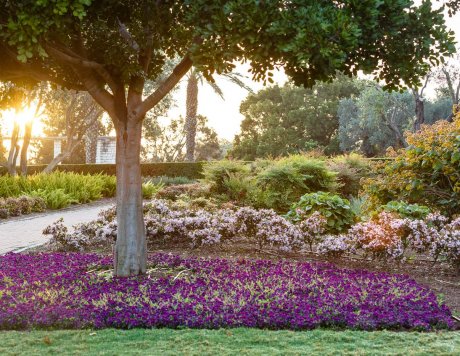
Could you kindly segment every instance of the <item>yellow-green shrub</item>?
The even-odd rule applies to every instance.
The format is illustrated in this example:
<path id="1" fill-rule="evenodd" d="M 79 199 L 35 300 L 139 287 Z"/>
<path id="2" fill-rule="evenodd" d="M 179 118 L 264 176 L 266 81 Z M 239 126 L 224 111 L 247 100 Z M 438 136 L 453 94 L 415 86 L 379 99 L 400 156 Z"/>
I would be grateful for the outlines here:
<path id="1" fill-rule="evenodd" d="M 379 174 L 376 178 L 368 179 L 365 184 L 365 193 L 372 208 L 391 201 L 403 200 L 409 203 L 416 203 L 428 206 L 434 210 L 438 210 L 449 215 L 458 214 L 460 210 L 460 116 L 457 114 L 453 122 L 439 121 L 430 126 L 423 126 L 419 132 L 407 134 L 408 148 L 389 153 L 394 156 L 394 160 L 380 163 L 376 168 Z"/>

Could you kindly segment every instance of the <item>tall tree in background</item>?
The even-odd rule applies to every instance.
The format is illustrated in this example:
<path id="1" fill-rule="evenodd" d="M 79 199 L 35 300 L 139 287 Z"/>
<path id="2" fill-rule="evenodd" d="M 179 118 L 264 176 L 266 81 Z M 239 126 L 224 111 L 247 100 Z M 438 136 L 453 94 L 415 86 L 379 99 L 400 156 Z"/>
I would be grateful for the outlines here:
<path id="1" fill-rule="evenodd" d="M 183 162 L 186 155 L 186 141 L 188 132 L 186 130 L 185 120 L 182 116 L 177 119 L 170 120 L 168 124 L 161 123 L 157 120 L 149 122 L 149 125 L 145 125 L 143 149 L 142 151 L 144 161 L 149 162 Z M 196 130 L 195 134 L 196 148 L 196 157 L 200 160 L 208 160 L 220 158 L 222 153 L 218 139 L 217 133 L 207 125 L 207 118 L 201 115 L 197 115 L 196 120 Z"/>
<path id="2" fill-rule="evenodd" d="M 414 120 L 415 104 L 412 93 L 406 91 L 402 93 L 385 91 L 374 82 L 368 82 L 366 87 L 357 98 L 342 99 L 338 108 L 339 124 L 339 140 L 341 150 L 345 152 L 358 151 L 369 157 L 383 154 L 388 147 L 400 148 L 406 145 L 403 131 L 415 129 Z M 433 101 L 424 100 L 424 117 L 427 124 L 443 118 L 451 109 L 449 105 L 445 105 L 445 97 L 440 97 Z"/>
<path id="3" fill-rule="evenodd" d="M 19 157 L 20 170 L 20 174 L 24 176 L 27 175 L 28 156 L 28 152 L 31 139 L 34 120 L 39 118 L 43 112 L 44 102 L 49 90 L 48 86 L 43 84 L 32 87 L 25 85 L 15 85 L 11 83 L 3 83 L 0 87 L 0 107 L 12 110 L 18 115 L 23 115 L 25 111 L 29 111 L 32 105 L 35 104 L 35 110 L 31 117 L 25 122 L 22 128 L 20 121 L 14 121 L 12 130 L 10 136 L 10 146 L 7 161 L 2 164 L 0 159 L 0 165 L 5 166 L 9 174 L 13 176 L 17 174 L 17 161 Z M 20 136 L 22 131 L 22 144 L 19 144 L 21 137 Z M 0 158 L 4 158 L 2 154 Z"/>
<path id="4" fill-rule="evenodd" d="M 186 153 L 185 160 L 191 162 L 195 160 L 196 133 L 197 131 L 197 120 L 198 98 L 199 84 L 203 84 L 204 81 L 211 86 L 215 93 L 220 96 L 221 99 L 224 100 L 224 95 L 222 89 L 217 84 L 213 77 L 210 82 L 204 78 L 203 75 L 194 68 L 192 68 L 189 73 L 187 83 L 186 110 L 185 122 L 186 142 Z M 224 73 L 220 76 L 252 93 L 252 89 L 245 84 L 242 80 L 243 75 L 235 73 Z"/>
<path id="5" fill-rule="evenodd" d="M 194 65 L 209 80 L 213 73 L 229 73 L 235 66 L 235 61 L 250 61 L 253 80 L 267 80 L 267 73 L 281 65 L 296 84 L 312 85 L 318 80 L 330 80 L 338 70 L 354 75 L 361 69 L 366 73 L 375 73 L 391 87 L 403 82 L 413 86 L 428 70 L 429 65 L 415 65 L 421 62 L 437 62 L 439 57 L 453 52 L 453 33 L 446 31 L 442 10 L 432 10 L 429 0 L 415 6 L 412 0 L 374 0 L 353 3 L 270 0 L 266 1 L 212 0 L 177 1 L 129 0 L 76 0 L 58 1 L 0 0 L 0 81 L 51 81 L 69 88 L 88 91 L 112 119 L 117 135 L 117 221 L 118 231 L 114 260 L 114 269 L 117 276 L 137 275 L 146 271 L 146 242 L 142 206 L 140 158 L 142 123 L 146 113 L 156 106 Z M 157 78 L 163 72 L 166 60 L 181 57 L 179 63 L 153 93 L 143 97 L 145 80 Z"/>
<path id="6" fill-rule="evenodd" d="M 318 83 L 310 89 L 295 87 L 291 84 L 287 84 L 283 87 L 275 86 L 267 88 L 247 97 L 240 106 L 240 112 L 245 116 L 241 124 L 241 133 L 235 137 L 233 148 L 229 154 L 235 158 L 250 160 L 262 157 L 271 157 L 284 156 L 309 150 L 315 147 L 323 147 L 330 153 L 336 152 L 336 138 L 338 127 L 337 109 L 340 99 L 358 95 L 360 90 L 360 81 L 338 73 L 338 78 L 330 83 Z"/>
<path id="7" fill-rule="evenodd" d="M 430 73 L 426 75 L 426 77 L 423 86 L 420 88 L 416 87 L 411 89 L 415 102 L 415 117 L 413 129 L 414 133 L 415 132 L 421 129 L 421 125 L 425 123 L 425 112 L 424 103 L 425 99 L 423 95 L 432 74 Z"/>
<path id="8" fill-rule="evenodd" d="M 460 96 L 460 54 L 456 54 L 450 58 L 441 66 L 434 73 L 434 77 L 437 82 L 437 84 L 446 89 L 446 91 L 449 96 L 451 100 L 451 106 L 459 104 Z M 450 113 L 446 119 L 451 122 L 453 119 L 453 114 L 452 109 Z"/>
<path id="9" fill-rule="evenodd" d="M 84 92 L 80 93 L 68 90 L 57 90 L 54 95 L 54 100 L 50 101 L 47 107 L 47 112 L 48 120 L 51 120 L 54 124 L 50 125 L 48 121 L 48 126 L 52 126 L 55 128 L 54 133 L 56 135 L 65 136 L 64 144 L 60 153 L 55 156 L 43 171 L 43 173 L 50 173 L 60 163 L 64 160 L 70 157 L 75 150 L 80 145 L 90 129 L 96 126 L 101 117 L 103 112 L 102 108 L 98 105 L 88 93 Z"/>

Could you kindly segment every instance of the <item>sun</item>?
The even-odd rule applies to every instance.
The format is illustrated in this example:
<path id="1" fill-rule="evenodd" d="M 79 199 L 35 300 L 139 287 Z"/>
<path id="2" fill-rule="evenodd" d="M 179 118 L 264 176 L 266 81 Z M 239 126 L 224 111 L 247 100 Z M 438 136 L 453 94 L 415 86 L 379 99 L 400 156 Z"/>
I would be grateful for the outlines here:
<path id="1" fill-rule="evenodd" d="M 20 130 L 24 130 L 24 126 L 31 121 L 33 125 L 32 134 L 34 136 L 41 135 L 43 126 L 40 117 L 35 117 L 36 111 L 36 105 L 32 104 L 32 105 L 25 107 L 19 111 L 12 109 L 5 110 L 0 113 L 1 122 L 0 123 L 3 129 L 2 132 L 5 135 L 11 135 L 15 123 L 19 124 Z"/>

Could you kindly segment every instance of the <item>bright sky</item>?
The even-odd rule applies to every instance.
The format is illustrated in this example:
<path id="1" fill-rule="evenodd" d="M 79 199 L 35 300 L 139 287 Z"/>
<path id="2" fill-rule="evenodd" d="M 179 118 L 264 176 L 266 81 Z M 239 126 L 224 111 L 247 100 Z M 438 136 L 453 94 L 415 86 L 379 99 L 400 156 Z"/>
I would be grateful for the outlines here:
<path id="1" fill-rule="evenodd" d="M 241 122 L 244 118 L 239 112 L 239 108 L 241 103 L 248 94 L 246 90 L 241 88 L 225 79 L 216 76 L 216 82 L 221 88 L 224 94 L 224 100 L 214 93 L 213 89 L 205 83 L 199 87 L 198 104 L 198 113 L 205 116 L 209 119 L 209 126 L 215 129 L 220 138 L 226 139 L 232 141 L 234 137 L 239 131 Z M 184 78 L 174 96 L 177 102 L 176 107 L 172 108 L 168 114 L 169 118 L 176 118 L 180 115 L 185 116 L 185 105 L 186 79 Z M 249 65 L 239 64 L 235 71 L 247 77 L 243 81 L 256 92 L 264 87 L 262 83 L 254 82 L 250 79 L 250 74 L 248 73 Z M 15 115 L 13 111 L 3 112 L 3 123 L 6 123 L 2 129 L 3 135 L 8 135 L 11 131 L 12 125 Z M 446 17 L 447 26 L 456 32 L 456 38 L 460 43 L 460 14 L 452 18 Z M 274 81 L 282 86 L 288 79 L 282 70 L 274 73 Z M 33 114 L 35 108 L 33 107 L 26 112 L 19 115 L 19 120 L 23 122 Z M 33 135 L 37 136 L 41 135 L 41 123 L 35 120 L 34 124 Z M 435 91 L 432 85 L 427 88 L 427 94 L 430 95 Z"/>

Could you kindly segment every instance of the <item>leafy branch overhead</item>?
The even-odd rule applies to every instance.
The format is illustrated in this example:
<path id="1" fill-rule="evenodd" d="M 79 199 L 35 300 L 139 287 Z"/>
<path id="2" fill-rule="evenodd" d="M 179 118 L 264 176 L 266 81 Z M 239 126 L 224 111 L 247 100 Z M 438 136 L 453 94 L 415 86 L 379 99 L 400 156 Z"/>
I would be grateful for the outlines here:
<path id="1" fill-rule="evenodd" d="M 100 101 L 105 103 L 108 98 L 125 95 L 119 91 L 127 84 L 134 84 L 135 90 L 141 90 L 143 81 L 160 75 L 168 58 L 183 58 L 159 88 L 147 98 L 137 114 L 141 115 L 156 103 L 177 77 L 188 70 L 192 63 L 210 79 L 213 73 L 224 73 L 234 69 L 234 60 L 250 60 L 253 79 L 272 81 L 269 72 L 278 66 L 284 66 L 287 74 L 298 84 L 312 85 L 315 81 L 332 79 L 338 69 L 348 74 L 356 74 L 358 70 L 377 75 L 392 87 L 398 86 L 402 81 L 413 84 L 426 72 L 430 63 L 437 64 L 441 56 L 453 52 L 453 33 L 446 30 L 441 10 L 432 10 L 430 1 L 424 1 L 418 8 L 409 1 L 354 1 L 319 3 L 308 1 L 167 1 L 160 4 L 153 1 L 64 0 L 58 1 L 41 0 L 37 1 L 3 1 L 0 17 L 1 28 L 0 43 L 3 54 L 0 60 L 2 65 L 2 79 L 19 78 L 38 80 L 47 79 L 75 88 L 85 88 L 98 96 Z M 105 104 L 106 110 L 115 110 L 111 105 Z M 111 90 L 104 90 L 106 84 Z"/>

